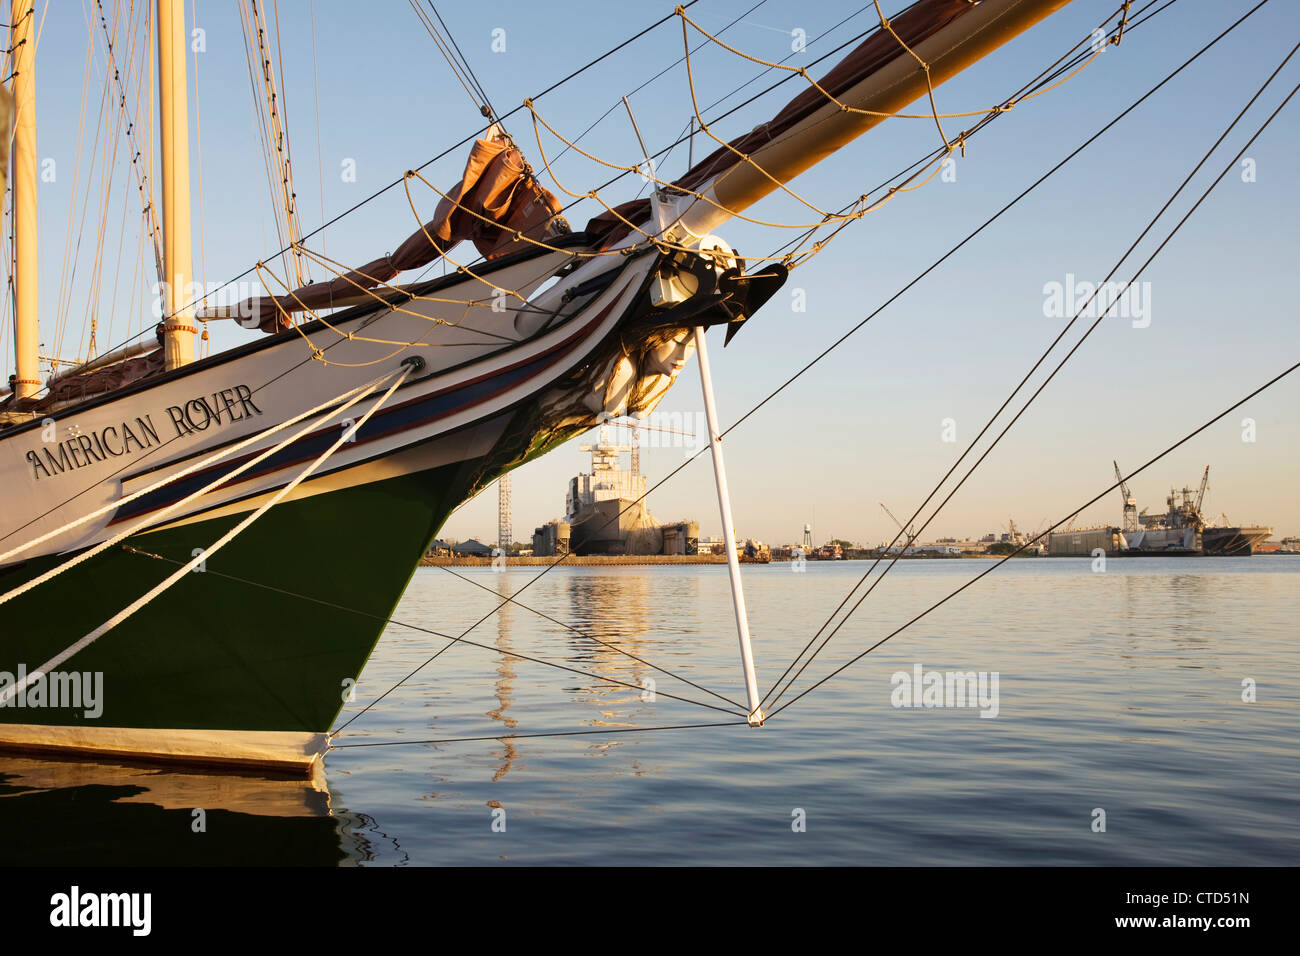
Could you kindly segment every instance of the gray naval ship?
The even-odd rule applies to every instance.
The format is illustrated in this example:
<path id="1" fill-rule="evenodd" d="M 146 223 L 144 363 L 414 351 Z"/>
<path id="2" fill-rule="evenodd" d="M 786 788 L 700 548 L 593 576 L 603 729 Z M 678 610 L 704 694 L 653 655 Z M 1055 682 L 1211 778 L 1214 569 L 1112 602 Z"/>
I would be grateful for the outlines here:
<path id="1" fill-rule="evenodd" d="M 1167 512 L 1157 515 L 1136 512 L 1136 503 L 1123 484 L 1121 488 L 1124 498 L 1124 526 L 1120 532 L 1123 549 L 1130 552 L 1153 553 L 1198 553 L 1210 556 L 1243 556 L 1253 554 L 1255 546 L 1267 539 L 1272 533 L 1271 527 L 1230 525 L 1224 516 L 1224 524 L 1210 524 L 1201 513 L 1210 470 L 1207 464 L 1198 489 L 1171 489 L 1166 499 Z M 1117 463 L 1116 474 L 1120 476 Z"/>
<path id="2" fill-rule="evenodd" d="M 1210 524 L 1203 515 L 1202 508 L 1208 483 L 1209 466 L 1205 470 L 1198 488 L 1171 489 L 1166 499 L 1166 512 L 1150 516 L 1144 508 L 1140 513 L 1118 464 L 1114 463 L 1115 473 L 1124 501 L 1122 526 L 1108 525 L 1091 528 L 1070 528 L 1049 534 L 1048 554 L 1052 556 L 1087 556 L 1102 552 L 1109 556 L 1200 555 L 1215 556 L 1248 556 L 1273 533 L 1270 527 L 1233 525 L 1221 514 L 1222 523 Z"/>

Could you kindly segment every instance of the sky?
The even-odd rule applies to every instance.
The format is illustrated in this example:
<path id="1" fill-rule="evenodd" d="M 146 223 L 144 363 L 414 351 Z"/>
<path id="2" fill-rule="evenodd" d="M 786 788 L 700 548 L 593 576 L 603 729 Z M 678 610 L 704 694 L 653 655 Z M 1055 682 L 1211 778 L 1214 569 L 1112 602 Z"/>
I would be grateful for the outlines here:
<path id="1" fill-rule="evenodd" d="M 725 442 L 737 534 L 775 543 L 798 541 L 807 522 L 817 538 L 876 543 L 897 531 L 880 504 L 904 519 L 912 513 L 1071 316 L 1054 314 L 1051 289 L 1102 279 L 1300 37 L 1300 4 L 1270 0 L 1230 35 L 745 422 Z M 1300 358 L 1295 279 L 1300 249 L 1300 95 L 1269 126 L 1142 275 L 1140 314 L 1105 319 L 923 534 L 973 538 L 1015 524 L 1031 531 L 1062 519 L 1114 481 L 1112 459 L 1130 471 Z M 1021 104 L 972 138 L 948 175 L 897 198 L 848 228 L 801 269 L 727 347 L 709 339 L 720 419 L 726 428 L 1249 8 L 1246 0 L 1177 0 L 1059 88 Z M 281 82 L 302 225 L 310 231 L 476 132 L 482 120 L 408 2 L 285 2 L 279 3 Z M 105 98 L 105 41 L 93 0 L 49 0 L 37 52 L 38 155 L 51 175 L 39 186 L 43 354 L 80 355 L 86 315 L 96 316 L 101 350 L 148 325 L 152 266 L 140 243 L 139 204 Z M 536 3 L 439 3 L 438 8 L 498 112 L 503 115 L 605 51 L 616 53 L 535 102 L 549 123 L 581 143 L 585 150 L 622 165 L 642 156 L 620 97 L 626 94 L 651 152 L 679 137 L 692 114 L 678 19 L 627 42 L 673 6 Z M 213 286 L 279 250 L 236 3 L 202 0 L 186 8 L 198 47 L 190 59 L 195 277 Z M 1210 464 L 1206 513 L 1300 535 L 1300 372 L 1272 387 L 1131 481 L 1139 505 L 1158 513 L 1171 486 L 1195 485 Z M 871 3 L 701 0 L 687 11 L 706 29 L 754 57 L 805 66 L 873 24 Z M 936 90 L 941 112 L 986 109 L 1026 82 L 1105 20 L 1119 3 L 1079 0 Z M 878 185 L 939 144 L 933 120 L 891 119 L 790 184 L 819 208 L 837 208 Z M 417 226 L 400 185 L 328 228 L 308 244 L 352 265 L 391 250 Z M 1287 64 L 1116 277 L 1127 279 L 1300 79 L 1300 55 Z M 514 538 L 563 512 L 567 478 L 590 467 L 582 437 L 513 473 Z M 783 78 L 717 47 L 691 33 L 696 86 L 711 119 Z M 663 521 L 694 518 L 707 536 L 720 529 L 707 452 L 649 496 L 650 509 Z M 580 193 L 611 178 L 612 171 L 569 151 L 543 130 L 542 143 L 563 186 Z M 725 140 L 765 121 L 801 89 L 796 76 L 711 127 Z M 496 538 L 495 486 L 451 516 L 445 536 Z M 696 426 L 704 409 L 694 361 L 659 408 L 660 420 Z M 789 232 L 732 221 L 718 232 L 743 254 L 766 255 L 791 238 Z M 641 467 L 654 484 L 700 446 L 644 448 Z M 808 209 L 775 194 L 749 212 L 768 221 L 807 222 Z M 445 189 L 458 181 L 468 147 L 455 148 L 423 171 Z M 526 111 L 504 122 L 535 167 L 543 164 Z M 1083 512 L 1076 525 L 1120 522 L 1119 491 Z M 256 334 L 218 323 L 213 348 L 235 346 Z M 601 193 L 613 203 L 634 197 L 642 182 L 628 176 Z M 138 64 L 124 19 L 118 18 L 117 61 Z M 682 145 L 659 165 L 665 179 L 688 168 Z M 566 211 L 576 229 L 600 209 L 588 200 Z M 413 197 L 427 219 L 438 198 L 427 191 Z M 12 368 L 12 334 L 0 336 L 8 375 Z M 100 215 L 105 169 L 113 197 Z M 809 39 L 803 52 L 791 49 L 798 30 Z M 696 157 L 714 145 L 697 133 Z M 119 4 L 102 2 L 110 25 Z"/>

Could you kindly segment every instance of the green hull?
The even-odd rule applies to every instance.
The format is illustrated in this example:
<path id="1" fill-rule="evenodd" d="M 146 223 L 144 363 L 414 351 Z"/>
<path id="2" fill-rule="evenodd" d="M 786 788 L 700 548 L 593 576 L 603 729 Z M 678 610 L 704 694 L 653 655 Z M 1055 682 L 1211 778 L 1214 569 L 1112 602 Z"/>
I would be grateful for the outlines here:
<path id="1" fill-rule="evenodd" d="M 193 572 L 112 631 L 68 660 L 61 670 L 103 674 L 102 713 L 92 721 L 70 708 L 0 706 L 0 723 L 218 730 L 324 732 L 342 709 L 346 679 L 357 679 L 416 566 L 451 510 L 460 503 L 479 468 L 468 462 L 278 504 L 230 543 L 199 572 Z M 244 517 L 235 515 L 136 536 L 9 603 L 4 610 L 6 636 L 0 671 L 34 670 L 161 580 Z M 0 575 L 0 591 L 15 587 L 59 562 L 57 558 L 31 562 Z"/>

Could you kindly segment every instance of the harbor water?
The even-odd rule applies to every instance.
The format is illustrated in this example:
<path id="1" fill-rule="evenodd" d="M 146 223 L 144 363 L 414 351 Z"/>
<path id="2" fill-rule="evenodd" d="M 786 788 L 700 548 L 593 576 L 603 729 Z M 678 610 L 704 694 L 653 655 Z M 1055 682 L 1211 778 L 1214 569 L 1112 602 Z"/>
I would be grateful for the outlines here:
<path id="1" fill-rule="evenodd" d="M 556 567 L 419 568 L 338 723 L 348 722 L 314 781 L 0 755 L 0 805 L 13 825 L 0 853 L 6 864 L 224 863 L 405 865 L 494 864 L 1176 864 L 1294 865 L 1300 861 L 1297 719 L 1300 715 L 1300 557 L 1114 559 L 1097 571 L 1091 559 L 1011 560 L 802 698 L 799 693 L 989 566 L 988 560 L 900 561 L 815 658 L 763 728 L 750 728 L 735 713 L 745 696 L 724 566 Z M 869 567 L 869 561 L 744 566 L 760 689 L 767 690 Z M 969 697 L 922 691 L 950 672 L 971 676 Z M 362 714 L 362 708 L 423 665 L 415 675 Z M 514 605 L 492 609 L 531 580 Z"/>

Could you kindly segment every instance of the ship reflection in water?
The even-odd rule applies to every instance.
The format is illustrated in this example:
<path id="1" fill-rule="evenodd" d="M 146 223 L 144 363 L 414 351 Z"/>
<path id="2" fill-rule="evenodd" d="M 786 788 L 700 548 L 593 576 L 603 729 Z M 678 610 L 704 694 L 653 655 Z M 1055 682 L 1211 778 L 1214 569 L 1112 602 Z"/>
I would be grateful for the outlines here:
<path id="1" fill-rule="evenodd" d="M 196 771 L 180 772 L 165 767 L 1 754 L 0 759 L 0 813 L 21 825 L 10 825 L 0 846 L 0 863 L 8 865 L 345 865 L 371 859 L 370 840 L 379 837 L 372 820 L 360 815 L 331 813 L 330 798 L 322 769 L 307 778 Z"/>

